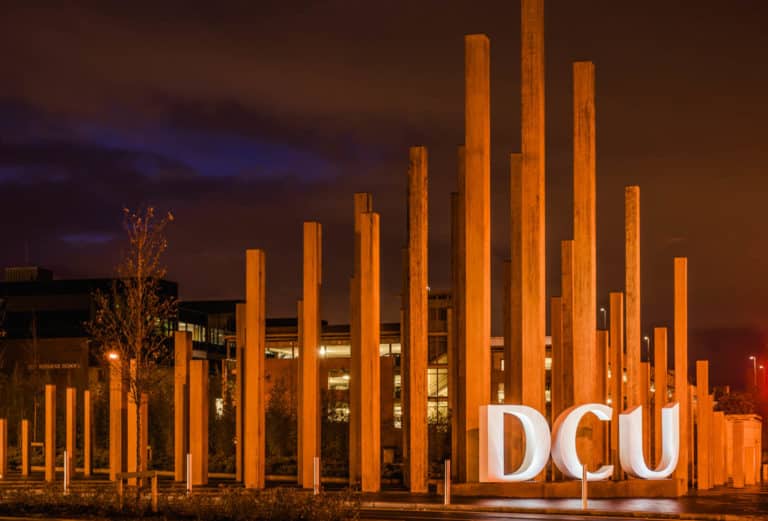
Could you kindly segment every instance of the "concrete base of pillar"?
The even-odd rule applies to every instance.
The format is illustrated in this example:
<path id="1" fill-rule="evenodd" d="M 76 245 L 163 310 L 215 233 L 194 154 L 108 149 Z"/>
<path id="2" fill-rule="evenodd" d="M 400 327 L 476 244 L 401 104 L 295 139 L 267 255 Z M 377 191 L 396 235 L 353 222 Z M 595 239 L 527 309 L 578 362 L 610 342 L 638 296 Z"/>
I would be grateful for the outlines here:
<path id="1" fill-rule="evenodd" d="M 550 482 L 546 483 L 536 482 L 506 483 L 474 483 L 452 484 L 451 489 L 451 495 L 456 496 L 480 497 L 527 498 L 581 498 L 581 481 L 572 481 Z M 664 480 L 634 480 L 589 482 L 588 493 L 590 499 L 607 498 L 675 498 L 686 494 L 687 490 L 681 488 L 676 480 L 668 479 Z M 437 494 L 442 494 L 442 482 L 439 482 Z"/>

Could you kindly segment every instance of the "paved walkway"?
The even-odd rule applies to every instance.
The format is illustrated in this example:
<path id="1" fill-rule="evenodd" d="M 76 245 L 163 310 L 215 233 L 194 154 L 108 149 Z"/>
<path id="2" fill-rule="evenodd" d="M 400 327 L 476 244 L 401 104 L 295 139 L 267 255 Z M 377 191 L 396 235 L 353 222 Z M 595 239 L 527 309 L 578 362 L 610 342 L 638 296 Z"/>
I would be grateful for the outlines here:
<path id="1" fill-rule="evenodd" d="M 738 491 L 727 488 L 719 488 L 676 499 L 659 498 L 595 499 L 588 501 L 588 510 L 583 512 L 580 499 L 552 499 L 478 498 L 454 497 L 451 505 L 445 508 L 463 511 L 496 512 L 524 512 L 549 514 L 582 513 L 593 515 L 617 515 L 639 517 L 662 517 L 693 519 L 768 519 L 768 487 L 750 487 Z M 442 497 L 434 495 L 412 495 L 402 492 L 388 492 L 377 494 L 363 494 L 363 507 L 368 508 L 403 509 L 419 508 L 433 510 L 443 510 Z"/>

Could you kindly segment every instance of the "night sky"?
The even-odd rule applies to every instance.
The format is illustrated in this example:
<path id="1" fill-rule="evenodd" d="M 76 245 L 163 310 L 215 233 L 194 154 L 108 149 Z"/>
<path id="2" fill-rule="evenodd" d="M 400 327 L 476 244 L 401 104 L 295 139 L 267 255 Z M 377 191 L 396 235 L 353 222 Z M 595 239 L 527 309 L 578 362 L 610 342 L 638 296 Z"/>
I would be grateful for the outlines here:
<path id="1" fill-rule="evenodd" d="M 150 204 L 175 213 L 166 264 L 184 299 L 242 298 L 245 248 L 258 247 L 267 250 L 269 316 L 293 316 L 300 291 L 301 221 L 320 220 L 324 227 L 324 319 L 345 323 L 352 258 L 352 193 L 369 190 L 382 217 L 382 316 L 390 322 L 398 319 L 401 247 L 405 240 L 405 188 L 409 145 L 427 145 L 430 156 L 430 276 L 432 288 L 449 287 L 449 193 L 456 190 L 456 146 L 463 142 L 463 34 L 484 31 L 491 39 L 494 334 L 501 334 L 502 261 L 508 256 L 508 154 L 519 150 L 519 2 L 217 2 L 193 8 L 186 2 L 53 2 L 4 2 L 0 33 L 0 265 L 37 264 L 52 268 L 60 278 L 109 275 L 121 252 L 121 208 Z M 768 3 L 756 1 L 637 2 L 552 0 L 546 6 L 548 295 L 559 294 L 559 240 L 572 237 L 571 61 L 590 58 L 596 65 L 597 103 L 599 304 L 607 305 L 607 292 L 623 289 L 623 186 L 641 185 L 643 308 L 644 330 L 672 322 L 672 256 L 689 256 L 690 328 L 763 328 L 768 318 L 768 231 L 766 225 L 768 118 Z"/>

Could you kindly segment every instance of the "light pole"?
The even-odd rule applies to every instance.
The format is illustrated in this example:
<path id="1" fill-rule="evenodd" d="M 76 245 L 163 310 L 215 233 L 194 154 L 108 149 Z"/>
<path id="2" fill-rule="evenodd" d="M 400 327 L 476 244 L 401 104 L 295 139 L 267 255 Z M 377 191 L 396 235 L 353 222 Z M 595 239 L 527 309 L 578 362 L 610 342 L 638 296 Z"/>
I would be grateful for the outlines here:
<path id="1" fill-rule="evenodd" d="M 603 325 L 602 329 L 605 330 L 607 329 L 607 311 L 605 307 L 600 307 L 599 311 L 600 311 L 602 318 L 602 325 Z"/>
<path id="2" fill-rule="evenodd" d="M 650 344 L 650 337 L 646 334 L 643 338 L 644 343 L 645 341 L 646 349 L 646 358 L 649 363 L 651 361 Z"/>
<path id="3" fill-rule="evenodd" d="M 756 356 L 753 355 L 749 356 L 749 360 L 751 360 L 753 364 L 753 379 L 754 387 L 756 390 L 757 386 L 757 360 Z"/>

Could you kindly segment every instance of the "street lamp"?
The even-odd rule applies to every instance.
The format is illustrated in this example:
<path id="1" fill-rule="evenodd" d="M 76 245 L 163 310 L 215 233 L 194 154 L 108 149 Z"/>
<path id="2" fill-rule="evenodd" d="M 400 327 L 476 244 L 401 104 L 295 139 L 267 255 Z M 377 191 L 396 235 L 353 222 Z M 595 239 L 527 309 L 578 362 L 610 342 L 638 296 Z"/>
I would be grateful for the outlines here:
<path id="1" fill-rule="evenodd" d="M 647 361 L 651 362 L 650 347 L 650 337 L 646 334 L 643 338 L 644 343 L 645 341 L 646 347 L 646 357 Z"/>
<path id="2" fill-rule="evenodd" d="M 750 361 L 751 360 L 753 364 L 753 377 L 754 387 L 757 388 L 757 360 L 756 356 L 752 355 L 748 357 Z"/>
<path id="3" fill-rule="evenodd" d="M 605 307 L 600 307 L 599 311 L 600 311 L 602 318 L 603 330 L 607 330 L 606 322 L 607 324 L 607 311 Z"/>

